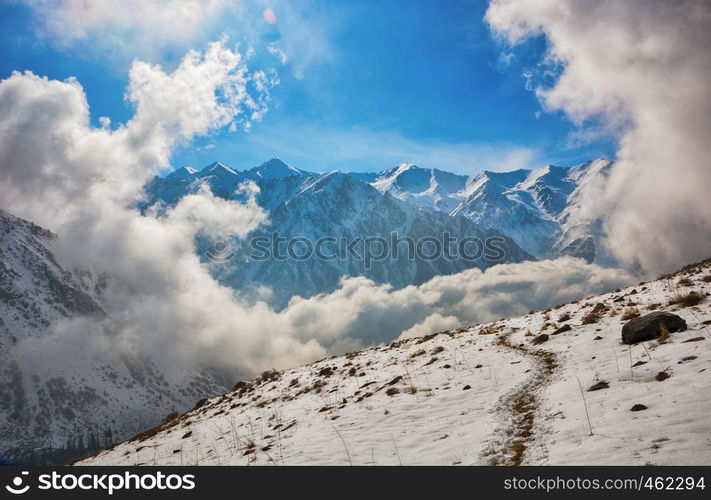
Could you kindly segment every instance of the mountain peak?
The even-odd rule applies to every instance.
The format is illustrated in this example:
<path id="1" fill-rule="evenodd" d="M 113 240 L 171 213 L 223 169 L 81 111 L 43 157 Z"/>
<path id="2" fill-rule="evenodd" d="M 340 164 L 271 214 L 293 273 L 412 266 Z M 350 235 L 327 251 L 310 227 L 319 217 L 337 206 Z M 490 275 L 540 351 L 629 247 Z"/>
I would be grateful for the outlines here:
<path id="1" fill-rule="evenodd" d="M 237 175 L 237 172 L 231 168 L 225 165 L 218 161 L 215 161 L 201 170 L 199 173 L 201 176 L 206 175 L 225 173 L 230 174 Z"/>
<path id="2" fill-rule="evenodd" d="M 381 173 L 373 184 L 375 188 L 382 192 L 388 191 L 393 188 L 404 189 L 410 191 L 415 190 L 422 191 L 428 189 L 432 172 L 430 170 L 421 168 L 411 163 L 401 163 L 395 167 Z"/>
<path id="3" fill-rule="evenodd" d="M 421 169 L 421 168 L 414 164 L 406 162 L 399 164 L 396 168 L 397 173 L 402 173 L 409 170 L 414 169 Z"/>
<path id="4" fill-rule="evenodd" d="M 175 170 L 166 176 L 166 178 L 173 179 L 182 179 L 190 177 L 197 173 L 197 170 L 191 167 L 187 166 L 183 166 Z"/>
<path id="5" fill-rule="evenodd" d="M 305 172 L 292 166 L 282 160 L 278 157 L 274 157 L 257 167 L 250 169 L 249 172 L 253 173 L 259 177 L 266 180 L 307 174 Z"/>

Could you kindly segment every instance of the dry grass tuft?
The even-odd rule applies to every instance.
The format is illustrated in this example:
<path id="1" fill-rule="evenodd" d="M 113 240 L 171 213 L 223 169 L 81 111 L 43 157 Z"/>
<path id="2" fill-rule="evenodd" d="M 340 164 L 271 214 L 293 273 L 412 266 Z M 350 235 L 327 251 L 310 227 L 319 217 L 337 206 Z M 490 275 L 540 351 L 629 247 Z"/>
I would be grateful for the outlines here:
<path id="1" fill-rule="evenodd" d="M 640 312 L 638 308 L 637 307 L 633 307 L 624 311 L 624 312 L 621 317 L 621 320 L 625 321 L 630 320 L 636 318 L 640 316 Z"/>
<path id="2" fill-rule="evenodd" d="M 656 339 L 658 344 L 660 345 L 666 343 L 666 342 L 669 338 L 669 332 L 667 328 L 664 323 L 660 323 L 660 336 Z"/>
<path id="3" fill-rule="evenodd" d="M 699 304 L 703 298 L 701 294 L 692 291 L 687 294 L 677 294 L 669 300 L 669 305 L 678 305 L 682 307 L 690 307 L 695 306 Z"/>
<path id="4" fill-rule="evenodd" d="M 587 392 L 592 392 L 600 390 L 609 388 L 609 383 L 605 381 L 600 381 L 588 388 Z"/>
<path id="5" fill-rule="evenodd" d="M 585 325 L 597 323 L 600 319 L 600 313 L 594 310 L 584 316 L 581 321 L 582 324 Z"/>

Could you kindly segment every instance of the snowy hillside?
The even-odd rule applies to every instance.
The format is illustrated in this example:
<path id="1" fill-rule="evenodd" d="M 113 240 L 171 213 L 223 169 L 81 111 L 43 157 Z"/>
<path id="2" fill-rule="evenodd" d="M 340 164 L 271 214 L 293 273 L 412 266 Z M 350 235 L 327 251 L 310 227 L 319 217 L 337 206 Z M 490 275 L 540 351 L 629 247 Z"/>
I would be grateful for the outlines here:
<path id="1" fill-rule="evenodd" d="M 90 465 L 249 464 L 627 464 L 706 464 L 711 460 L 710 421 L 711 401 L 707 396 L 711 380 L 711 301 L 706 295 L 711 288 L 711 262 L 687 267 L 675 275 L 527 315 L 398 342 L 280 372 L 266 372 L 253 381 L 239 382 L 232 393 L 198 403 L 193 410 L 81 462 Z M 621 343 L 621 328 L 633 317 L 663 310 L 677 314 L 687 322 L 689 329 L 631 346 Z"/>
<path id="2" fill-rule="evenodd" d="M 98 326 L 107 319 L 101 305 L 101 293 L 105 283 L 88 274 L 67 270 L 58 262 L 53 250 L 54 236 L 47 230 L 0 210 L 0 386 L 4 387 L 0 395 L 0 455 L 21 460 L 34 460 L 53 449 L 55 454 L 45 458 L 57 458 L 58 448 L 96 445 L 110 439 L 126 437 L 141 428 L 159 421 L 168 413 L 188 406 L 197 397 L 220 392 L 221 388 L 208 373 L 187 372 L 172 380 L 165 377 L 151 361 L 138 356 L 126 356 Z M 93 327 L 82 333 L 79 324 L 69 322 L 89 318 Z"/>
<path id="3" fill-rule="evenodd" d="M 76 315 L 104 315 L 93 295 L 100 294 L 100 282 L 82 281 L 81 276 L 63 269 L 56 261 L 52 252 L 52 246 L 55 236 L 46 230 L 0 209 L 0 299 L 0 347 L 4 350 L 17 343 L 19 338 L 38 337 L 54 321 Z"/>
<path id="4" fill-rule="evenodd" d="M 458 175 L 436 169 L 424 169 L 408 163 L 404 163 L 393 169 L 380 173 L 372 183 L 375 188 L 382 192 L 387 192 L 400 199 L 413 202 L 418 205 L 437 209 L 450 214 L 461 201 L 461 192 L 465 187 L 467 176 Z"/>

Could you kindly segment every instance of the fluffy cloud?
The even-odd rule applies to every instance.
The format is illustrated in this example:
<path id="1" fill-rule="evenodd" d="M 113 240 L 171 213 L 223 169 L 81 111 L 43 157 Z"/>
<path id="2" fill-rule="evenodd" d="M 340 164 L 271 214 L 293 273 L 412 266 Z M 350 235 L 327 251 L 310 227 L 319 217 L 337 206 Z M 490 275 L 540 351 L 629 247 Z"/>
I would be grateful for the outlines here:
<path id="1" fill-rule="evenodd" d="M 159 67 L 137 62 L 132 67 L 127 95 L 136 108 L 133 119 L 115 129 L 91 127 L 85 94 L 77 81 L 57 82 L 28 73 L 16 73 L 0 83 L 0 190 L 3 194 L 2 205 L 61 234 L 55 252 L 65 264 L 111 277 L 102 301 L 110 319 L 99 325 L 81 320 L 57 326 L 59 333 L 106 329 L 128 351 L 164 357 L 163 366 L 176 366 L 175 360 L 221 363 L 248 371 L 272 362 L 284 365 L 313 358 L 325 351 L 314 343 L 297 341 L 288 333 L 266 331 L 264 306 L 244 306 L 236 301 L 232 291 L 217 284 L 200 262 L 195 250 L 195 235 L 216 231 L 244 235 L 260 223 L 265 215 L 254 202 L 254 187 L 244 187 L 249 192 L 245 203 L 229 203 L 204 191 L 191 195 L 163 216 L 142 215 L 131 207 L 142 195 L 142 186 L 167 162 L 173 147 L 196 136 L 253 116 L 253 103 L 263 99 L 269 85 L 250 86 L 251 77 L 238 54 L 215 42 L 204 54 L 190 52 L 173 72 L 167 74 Z"/>
<path id="2" fill-rule="evenodd" d="M 224 0 L 99 0 L 85 1 L 63 0 L 25 0 L 38 18 L 40 34 L 52 40 L 62 48 L 81 46 L 85 50 L 96 50 L 98 46 L 120 50 L 142 48 L 144 52 L 160 51 L 166 48 L 181 48 L 192 41 L 231 3 Z"/>
<path id="3" fill-rule="evenodd" d="M 587 264 L 580 260 L 566 257 L 558 260 L 499 265 L 483 271 L 474 268 L 455 275 L 437 277 L 421 285 L 395 290 L 386 285 L 376 285 L 364 278 L 351 278 L 343 280 L 341 287 L 333 293 L 306 299 L 294 298 L 281 314 L 288 328 L 304 339 L 315 339 L 327 346 L 341 337 L 349 337 L 366 345 L 390 340 L 401 334 L 407 336 L 420 335 L 464 325 L 490 321 L 567 302 L 588 295 L 610 290 L 633 281 L 633 277 L 621 271 Z"/>
<path id="4" fill-rule="evenodd" d="M 71 216 L 70 211 L 78 209 L 76 201 L 82 197 L 85 204 L 112 202 L 126 205 L 140 197 L 143 184 L 161 167 L 166 167 L 172 150 L 176 145 L 228 124 L 247 123 L 254 118 L 255 111 L 263 113 L 270 85 L 263 81 L 261 72 L 249 73 L 240 54 L 227 48 L 225 42 L 211 43 L 205 53 L 189 52 L 173 72 L 167 74 L 161 67 L 137 61 L 132 65 L 126 98 L 135 106 L 135 114 L 129 122 L 112 130 L 105 126 L 94 128 L 89 124 L 89 107 L 81 85 L 72 79 L 62 82 L 39 77 L 31 73 L 15 73 L 3 82 L 0 91 L 0 141 L 3 176 L 0 180 L 5 206 L 10 206 L 20 215 L 52 228 Z"/>
<path id="5" fill-rule="evenodd" d="M 618 166 L 607 185 L 587 193 L 585 207 L 591 216 L 603 219 L 610 249 L 622 263 L 652 272 L 666 271 L 685 263 L 707 257 L 711 243 L 711 199 L 705 191 L 711 180 L 707 140 L 711 133 L 711 57 L 708 48 L 711 44 L 711 3 L 700 1 L 628 0 L 623 2 L 606 0 L 592 2 L 585 0 L 493 0 L 485 16 L 494 30 L 512 44 L 543 33 L 550 46 L 545 63 L 561 70 L 553 87 L 538 87 L 535 91 L 547 109 L 565 111 L 575 122 L 584 126 L 590 118 L 602 119 L 608 132 L 619 136 Z"/>

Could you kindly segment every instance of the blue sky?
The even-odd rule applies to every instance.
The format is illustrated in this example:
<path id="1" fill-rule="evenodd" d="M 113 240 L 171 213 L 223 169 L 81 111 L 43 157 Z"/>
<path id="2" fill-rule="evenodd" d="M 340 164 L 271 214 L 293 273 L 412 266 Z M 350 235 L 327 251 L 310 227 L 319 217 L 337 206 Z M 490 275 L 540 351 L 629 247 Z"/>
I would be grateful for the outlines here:
<path id="1" fill-rule="evenodd" d="M 511 51 L 494 40 L 483 18 L 487 3 L 474 0 L 404 0 L 314 1 L 293 3 L 282 0 L 273 2 L 255 1 L 206 20 L 198 32 L 185 39 L 156 42 L 146 38 L 135 44 L 135 32 L 102 30 L 72 40 L 52 32 L 42 14 L 20 2 L 0 3 L 0 77 L 5 78 L 14 70 L 28 70 L 57 80 L 75 76 L 86 90 L 94 124 L 100 116 L 109 116 L 114 124 L 128 120 L 133 111 L 123 98 L 130 61 L 136 58 L 172 67 L 189 48 L 203 49 L 206 43 L 224 35 L 244 49 L 251 46 L 256 55 L 249 60 L 250 69 L 275 69 L 281 82 L 273 90 L 268 113 L 248 131 L 222 131 L 181 147 L 173 154 L 172 165 L 201 167 L 217 159 L 239 169 L 252 167 L 275 155 L 300 168 L 315 171 L 368 171 L 385 169 L 404 161 L 466 174 L 485 168 L 502 170 L 553 163 L 566 165 L 601 156 L 611 157 L 616 147 L 610 138 L 597 138 L 582 144 L 571 139 L 577 128 L 561 113 L 544 112 L 533 91 L 527 89 L 524 73 L 543 74 L 538 64 L 545 50 L 544 40 L 533 39 Z M 265 16 L 265 9 L 271 9 L 273 17 Z"/>

